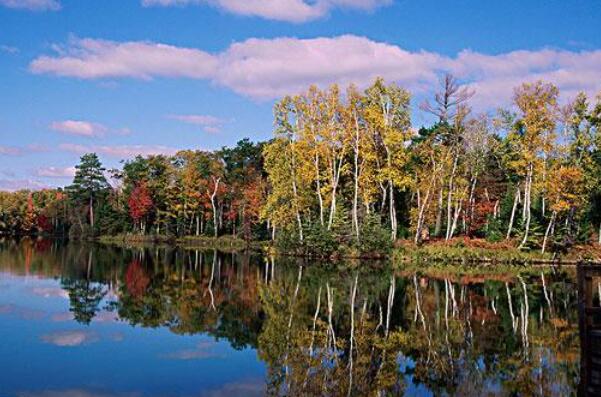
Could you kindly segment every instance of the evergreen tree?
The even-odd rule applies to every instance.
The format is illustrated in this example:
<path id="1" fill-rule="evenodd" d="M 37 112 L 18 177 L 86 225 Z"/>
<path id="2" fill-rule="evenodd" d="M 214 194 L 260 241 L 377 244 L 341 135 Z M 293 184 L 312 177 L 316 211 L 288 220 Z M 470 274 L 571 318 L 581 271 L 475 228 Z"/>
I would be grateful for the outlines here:
<path id="1" fill-rule="evenodd" d="M 76 171 L 72 185 L 67 188 L 74 202 L 84 205 L 88 205 L 90 226 L 94 228 L 94 206 L 97 200 L 109 189 L 109 185 L 104 175 L 105 169 L 95 153 L 89 153 L 83 155 L 80 160 L 80 164 L 75 167 Z"/>

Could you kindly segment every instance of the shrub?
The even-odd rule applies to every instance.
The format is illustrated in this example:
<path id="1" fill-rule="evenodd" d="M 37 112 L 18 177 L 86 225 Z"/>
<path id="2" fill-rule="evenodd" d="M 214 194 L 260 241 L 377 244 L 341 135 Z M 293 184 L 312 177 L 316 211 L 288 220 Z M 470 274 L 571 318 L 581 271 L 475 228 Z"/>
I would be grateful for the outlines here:
<path id="1" fill-rule="evenodd" d="M 300 253 L 301 245 L 298 233 L 296 229 L 291 227 L 281 230 L 276 234 L 275 245 L 278 250 L 285 253 Z"/>
<path id="2" fill-rule="evenodd" d="M 490 216 L 489 217 L 488 222 L 483 229 L 483 234 L 488 242 L 497 242 L 501 241 L 505 238 L 505 234 L 503 230 L 503 224 L 499 218 L 496 219 Z"/>
<path id="3" fill-rule="evenodd" d="M 304 234 L 303 249 L 305 255 L 321 257 L 330 257 L 338 249 L 339 245 L 338 241 L 332 231 L 327 229 L 325 225 L 322 226 L 321 223 L 314 223 L 306 229 Z"/>
<path id="4" fill-rule="evenodd" d="M 368 214 L 364 219 L 362 224 L 360 227 L 360 235 L 357 244 L 357 248 L 361 254 L 389 254 L 392 248 L 392 244 L 390 231 L 381 224 L 380 217 L 376 214 Z"/>
<path id="5" fill-rule="evenodd" d="M 95 237 L 92 228 L 87 224 L 83 224 L 75 223 L 70 226 L 68 235 L 70 240 L 85 240 Z"/>

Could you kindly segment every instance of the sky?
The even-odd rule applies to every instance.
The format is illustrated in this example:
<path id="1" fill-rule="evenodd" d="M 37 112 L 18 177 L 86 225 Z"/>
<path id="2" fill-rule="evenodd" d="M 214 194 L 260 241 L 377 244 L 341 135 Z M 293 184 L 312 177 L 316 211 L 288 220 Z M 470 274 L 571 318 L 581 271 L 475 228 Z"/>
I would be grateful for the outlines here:
<path id="1" fill-rule="evenodd" d="M 412 91 L 413 119 L 415 126 L 429 123 L 428 117 L 420 113 L 417 105 L 434 91 L 442 74 L 451 73 L 476 90 L 472 102 L 475 112 L 490 112 L 499 106 L 510 106 L 513 87 L 525 82 L 542 79 L 557 84 L 565 101 L 581 90 L 592 96 L 601 91 L 601 0 L 513 0 L 495 1 L 461 0 L 17 0 L 0 0 L 0 191 L 69 185 L 80 155 L 96 151 L 108 168 L 120 166 L 120 161 L 140 154 L 173 153 L 181 149 L 217 149 L 246 137 L 256 141 L 271 138 L 273 127 L 272 106 L 283 95 L 299 93 L 314 83 L 324 87 L 332 83 L 365 87 L 379 75 Z"/>

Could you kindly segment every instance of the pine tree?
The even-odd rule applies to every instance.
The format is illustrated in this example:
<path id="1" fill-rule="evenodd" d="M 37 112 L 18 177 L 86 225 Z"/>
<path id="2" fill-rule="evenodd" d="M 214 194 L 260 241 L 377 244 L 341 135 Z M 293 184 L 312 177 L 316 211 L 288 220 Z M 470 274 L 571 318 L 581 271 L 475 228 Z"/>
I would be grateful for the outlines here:
<path id="1" fill-rule="evenodd" d="M 72 185 L 67 188 L 71 196 L 74 201 L 83 205 L 88 205 L 90 226 L 94 228 L 94 206 L 96 201 L 109 189 L 109 185 L 104 175 L 105 167 L 104 169 L 98 157 L 95 153 L 89 153 L 83 155 L 80 160 L 80 164 L 75 167 L 76 171 Z"/>

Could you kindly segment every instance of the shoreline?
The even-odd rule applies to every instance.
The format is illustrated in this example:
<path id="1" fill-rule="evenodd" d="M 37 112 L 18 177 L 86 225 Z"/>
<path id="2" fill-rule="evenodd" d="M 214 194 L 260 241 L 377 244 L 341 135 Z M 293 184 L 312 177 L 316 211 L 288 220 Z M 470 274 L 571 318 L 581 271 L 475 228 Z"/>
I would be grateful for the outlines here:
<path id="1" fill-rule="evenodd" d="M 73 240 L 128 248 L 143 247 L 158 247 L 167 246 L 190 250 L 216 249 L 223 252 L 253 252 L 277 256 L 328 262 L 355 261 L 390 261 L 398 266 L 412 263 L 427 264 L 444 264 L 456 266 L 467 265 L 491 266 L 498 265 L 527 266 L 575 266 L 582 263 L 597 265 L 601 265 L 601 246 L 594 243 L 583 245 L 576 245 L 565 254 L 542 253 L 538 250 L 523 251 L 511 246 L 511 242 L 491 243 L 474 239 L 455 239 L 448 242 L 436 240 L 417 246 L 406 240 L 397 240 L 389 253 L 360 254 L 345 247 L 329 256 L 307 255 L 296 252 L 283 252 L 270 241 L 252 240 L 248 241 L 230 236 L 211 237 L 207 236 L 186 236 L 177 238 L 173 237 L 150 235 L 126 235 L 100 236 L 91 239 Z M 2 238 L 47 238 L 69 241 L 65 236 L 46 236 L 42 235 L 26 236 L 1 235 Z"/>
<path id="2" fill-rule="evenodd" d="M 431 262 L 458 265 L 463 264 L 537 266 L 569 265 L 574 266 L 580 263 L 601 264 L 601 246 L 596 244 L 578 245 L 565 254 L 541 253 L 537 250 L 525 251 L 519 250 L 506 242 L 500 244 L 483 242 L 479 240 L 457 239 L 449 242 L 433 241 L 417 246 L 401 240 L 396 242 L 390 253 L 384 254 L 348 254 L 349 250 L 345 249 L 330 256 L 306 255 L 290 252 L 281 252 L 271 241 L 245 240 L 229 236 L 212 237 L 204 236 L 188 236 L 177 238 L 170 238 L 162 236 L 119 235 L 117 236 L 100 236 L 92 241 L 104 244 L 126 246 L 158 246 L 167 245 L 184 249 L 216 249 L 229 252 L 248 251 L 262 252 L 273 255 L 335 262 L 360 260 L 391 261 L 396 264 Z"/>

